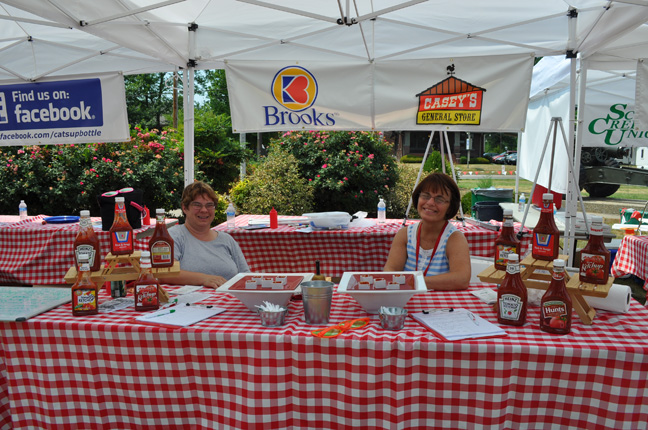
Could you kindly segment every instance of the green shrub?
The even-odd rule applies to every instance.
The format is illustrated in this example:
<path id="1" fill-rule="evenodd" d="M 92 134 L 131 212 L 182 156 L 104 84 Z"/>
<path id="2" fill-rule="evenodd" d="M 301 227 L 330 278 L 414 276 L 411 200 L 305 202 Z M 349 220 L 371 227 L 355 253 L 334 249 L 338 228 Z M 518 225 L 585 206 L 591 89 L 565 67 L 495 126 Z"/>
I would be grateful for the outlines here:
<path id="1" fill-rule="evenodd" d="M 0 182 L 5 193 L 0 206 L 2 213 L 17 213 L 17 206 L 21 199 L 25 200 L 30 214 L 73 215 L 84 209 L 90 210 L 92 216 L 100 216 L 97 196 L 101 193 L 127 187 L 132 187 L 144 190 L 144 204 L 154 213 L 155 208 L 175 209 L 180 207 L 180 200 L 183 187 L 183 153 L 179 150 L 177 131 L 142 130 L 134 128 L 130 142 L 9 147 L 0 149 Z"/>
<path id="2" fill-rule="evenodd" d="M 472 212 L 472 192 L 469 191 L 462 196 L 461 200 L 461 204 L 463 212 L 465 217 L 471 216 Z"/>
<path id="3" fill-rule="evenodd" d="M 403 163 L 420 163 L 423 161 L 423 157 L 415 155 L 408 154 L 401 157 L 400 162 Z"/>
<path id="4" fill-rule="evenodd" d="M 473 160 L 473 159 L 470 160 L 471 164 L 491 164 L 491 162 L 487 159 L 482 157 L 478 157 Z"/>
<path id="5" fill-rule="evenodd" d="M 467 156 L 461 156 L 459 162 L 461 164 L 467 164 Z"/>
<path id="6" fill-rule="evenodd" d="M 387 208 L 387 217 L 395 219 L 404 218 L 412 192 L 416 183 L 416 179 L 418 174 L 418 170 L 400 165 L 396 167 L 399 171 L 399 178 L 395 186 L 390 191 L 386 198 Z M 420 218 L 415 207 L 412 207 L 409 213 L 409 218 Z"/>
<path id="7" fill-rule="evenodd" d="M 298 167 L 298 163 L 295 157 L 280 146 L 272 146 L 267 157 L 263 158 L 253 173 L 244 180 L 236 184 L 231 191 L 231 198 L 239 213 L 258 214 L 268 214 L 273 207 L 282 215 L 299 215 L 313 211 L 313 188 L 305 178 L 301 177 Z"/>
<path id="8" fill-rule="evenodd" d="M 270 141 L 272 146 L 280 146 L 294 155 L 301 175 L 312 185 L 316 198 L 314 202 L 314 211 L 341 211 L 353 213 L 357 211 L 366 211 L 375 216 L 379 197 L 387 195 L 397 181 L 398 174 L 395 161 L 391 155 L 392 145 L 382 139 L 382 133 L 347 131 L 294 131 L 285 133 L 281 138 Z"/>

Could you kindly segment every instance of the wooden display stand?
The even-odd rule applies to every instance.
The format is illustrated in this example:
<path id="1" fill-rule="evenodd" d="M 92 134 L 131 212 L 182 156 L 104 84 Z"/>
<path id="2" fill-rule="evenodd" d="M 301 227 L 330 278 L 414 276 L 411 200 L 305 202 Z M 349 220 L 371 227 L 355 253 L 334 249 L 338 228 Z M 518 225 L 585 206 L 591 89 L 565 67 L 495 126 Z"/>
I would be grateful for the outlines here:
<path id="1" fill-rule="evenodd" d="M 127 281 L 138 279 L 140 272 L 140 266 L 139 264 L 141 253 L 140 251 L 135 251 L 129 255 L 115 255 L 108 253 L 100 270 L 91 273 L 91 280 L 99 285 L 107 282 L 120 280 Z M 152 272 L 156 278 L 161 278 L 173 276 L 177 276 L 180 271 L 180 265 L 178 261 L 175 261 L 172 267 L 166 268 L 153 268 Z M 71 284 L 76 282 L 78 272 L 74 265 L 68 271 L 64 278 L 67 283 Z M 164 288 L 160 288 L 160 299 L 163 303 L 168 302 L 169 298 L 168 294 Z"/>
<path id="2" fill-rule="evenodd" d="M 567 290 L 572 300 L 572 305 L 581 320 L 584 324 L 591 325 L 596 313 L 595 309 L 590 306 L 583 296 L 603 297 L 607 296 L 615 278 L 610 278 L 607 284 L 602 285 L 580 282 L 578 275 L 571 277 L 565 271 L 565 277 Z M 538 260 L 529 255 L 519 263 L 521 267 L 520 273 L 522 280 L 527 288 L 534 288 L 544 290 L 548 288 L 551 281 L 551 273 L 553 269 L 553 261 Z M 505 270 L 497 270 L 493 265 L 478 274 L 478 278 L 483 282 L 501 284 L 506 274 Z M 568 257 L 564 255 L 559 255 L 558 258 L 566 261 Z"/>

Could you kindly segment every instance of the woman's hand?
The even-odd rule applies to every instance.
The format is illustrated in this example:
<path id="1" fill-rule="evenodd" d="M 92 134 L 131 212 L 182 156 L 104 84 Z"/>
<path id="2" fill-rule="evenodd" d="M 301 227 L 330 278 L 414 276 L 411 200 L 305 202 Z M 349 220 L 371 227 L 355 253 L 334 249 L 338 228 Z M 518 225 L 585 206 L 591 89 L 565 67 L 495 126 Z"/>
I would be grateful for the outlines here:
<path id="1" fill-rule="evenodd" d="M 212 275 L 207 275 L 204 279 L 202 285 L 206 287 L 210 287 L 215 289 L 219 287 L 224 284 L 226 281 L 225 277 Z"/>

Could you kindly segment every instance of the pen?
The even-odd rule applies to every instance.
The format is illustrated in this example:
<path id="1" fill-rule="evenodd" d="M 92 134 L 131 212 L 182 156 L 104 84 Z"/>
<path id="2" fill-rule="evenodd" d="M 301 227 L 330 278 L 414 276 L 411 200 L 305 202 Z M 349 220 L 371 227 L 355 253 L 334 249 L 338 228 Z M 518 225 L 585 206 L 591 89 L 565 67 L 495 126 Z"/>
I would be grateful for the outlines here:
<path id="1" fill-rule="evenodd" d="M 157 314 L 146 318 L 147 319 L 151 319 L 168 314 L 174 313 L 177 310 L 173 309 L 172 309 L 167 312 Z"/>

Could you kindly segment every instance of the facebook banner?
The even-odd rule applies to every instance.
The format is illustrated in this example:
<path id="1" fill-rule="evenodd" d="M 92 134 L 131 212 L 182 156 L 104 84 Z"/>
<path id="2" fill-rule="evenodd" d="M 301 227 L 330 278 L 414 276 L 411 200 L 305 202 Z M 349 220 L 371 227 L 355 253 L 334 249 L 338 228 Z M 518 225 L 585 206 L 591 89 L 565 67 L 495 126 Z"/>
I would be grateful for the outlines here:
<path id="1" fill-rule="evenodd" d="M 120 141 L 124 141 L 129 139 L 123 78 L 120 74 L 111 74 L 88 77 L 69 79 L 45 80 L 33 83 L 20 83 L 0 85 L 0 145 L 5 146 L 38 144 L 36 145 Z"/>

